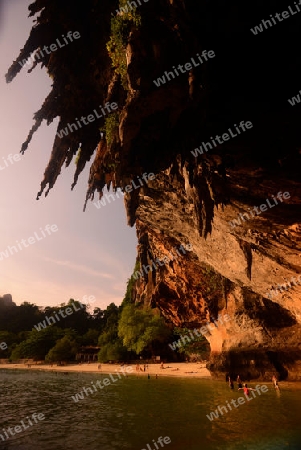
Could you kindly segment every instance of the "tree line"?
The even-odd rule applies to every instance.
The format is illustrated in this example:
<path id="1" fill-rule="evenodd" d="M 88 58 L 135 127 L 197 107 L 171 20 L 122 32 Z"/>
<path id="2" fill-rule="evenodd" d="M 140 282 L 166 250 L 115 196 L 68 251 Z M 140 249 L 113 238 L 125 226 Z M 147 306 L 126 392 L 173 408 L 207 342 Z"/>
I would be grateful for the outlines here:
<path id="1" fill-rule="evenodd" d="M 78 353 L 85 347 L 90 346 L 99 347 L 98 358 L 99 362 L 135 360 L 139 358 L 148 359 L 158 355 L 162 358 L 171 360 L 184 359 L 187 355 L 206 351 L 206 339 L 201 339 L 189 344 L 184 345 L 177 351 L 171 351 L 169 344 L 182 335 L 186 329 L 174 329 L 171 324 L 166 323 L 159 310 L 144 307 L 133 303 L 131 299 L 131 294 L 133 286 L 133 277 L 128 282 L 124 300 L 119 307 L 112 303 L 104 310 L 97 307 L 90 311 L 91 307 L 71 298 L 67 304 L 63 303 L 58 306 L 41 308 L 34 304 L 25 302 L 18 306 L 14 305 L 9 307 L 0 304 L 0 342 L 6 342 L 7 348 L 0 351 L 0 359 L 8 359 L 13 362 L 22 359 L 44 360 L 49 363 L 64 361 L 73 361 Z M 66 315 L 61 311 L 70 311 Z"/>

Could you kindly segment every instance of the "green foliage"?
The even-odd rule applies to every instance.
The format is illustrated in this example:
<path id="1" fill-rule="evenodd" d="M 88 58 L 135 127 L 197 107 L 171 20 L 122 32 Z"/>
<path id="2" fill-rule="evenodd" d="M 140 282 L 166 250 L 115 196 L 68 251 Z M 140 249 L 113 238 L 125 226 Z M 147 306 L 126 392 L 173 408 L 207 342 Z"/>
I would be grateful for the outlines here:
<path id="1" fill-rule="evenodd" d="M 98 338 L 100 333 L 98 330 L 92 329 L 90 328 L 85 334 L 82 338 L 81 341 L 82 345 L 97 345 Z"/>
<path id="2" fill-rule="evenodd" d="M 24 341 L 17 345 L 12 352 L 10 359 L 15 360 L 26 358 L 31 358 L 35 360 L 44 360 L 46 355 L 60 337 L 62 337 L 63 333 L 59 328 L 52 326 L 53 327 L 48 327 L 40 331 L 34 330 L 31 331 L 28 338 Z"/>
<path id="3" fill-rule="evenodd" d="M 9 331 L 14 333 L 18 333 L 21 331 L 28 331 L 32 329 L 34 325 L 42 319 L 42 314 L 37 306 L 28 302 L 24 302 L 19 306 L 13 306 L 8 308 L 4 305 L 0 305 L 0 331 Z"/>
<path id="4" fill-rule="evenodd" d="M 133 289 L 135 285 L 136 281 L 133 275 L 134 273 L 140 269 L 140 263 L 138 259 L 139 258 L 137 258 L 133 272 L 133 273 L 129 279 L 128 279 L 126 291 L 125 296 L 122 303 L 121 307 L 122 307 L 126 304 L 128 304 L 132 303 L 133 299 Z"/>
<path id="5" fill-rule="evenodd" d="M 0 359 L 3 359 L 8 358 L 12 351 L 20 341 L 20 340 L 16 334 L 6 331 L 0 331 L 0 343 L 4 342 L 6 343 L 8 348 L 4 350 L 0 350 Z"/>
<path id="6" fill-rule="evenodd" d="M 116 329 L 113 329 L 109 331 L 104 332 L 99 336 L 98 341 L 98 346 L 101 347 L 115 340 L 118 336 L 117 331 L 117 326 Z"/>
<path id="7" fill-rule="evenodd" d="M 98 354 L 98 358 L 99 362 L 101 362 L 105 363 L 109 361 L 118 361 L 125 360 L 128 354 L 127 350 L 122 344 L 121 340 L 119 339 L 118 339 L 113 342 L 109 342 L 102 346 L 102 347 Z"/>
<path id="8" fill-rule="evenodd" d="M 140 270 L 140 262 L 138 258 L 137 257 L 136 261 L 133 273 L 134 273 L 138 270 Z"/>
<path id="9" fill-rule="evenodd" d="M 166 342 L 170 334 L 170 330 L 166 325 L 162 317 L 154 314 L 153 310 L 149 309 L 138 309 L 132 304 L 128 304 L 123 307 L 118 328 L 118 334 L 122 341 L 124 346 L 129 350 L 135 351 L 138 354 L 144 350 L 148 350 L 152 351 L 152 345 L 155 341 Z"/>
<path id="10" fill-rule="evenodd" d="M 11 354 L 10 359 L 14 361 L 25 358 L 31 357 L 32 356 L 27 356 L 31 354 L 31 352 L 27 341 L 24 341 L 22 342 L 14 348 Z"/>
<path id="11" fill-rule="evenodd" d="M 0 342 L 7 342 L 8 348 L 0 356 L 14 360 L 27 359 L 51 361 L 73 360 L 79 346 L 94 345 L 100 346 L 99 361 L 103 362 L 110 361 L 125 361 L 130 357 L 137 356 L 134 352 L 161 353 L 162 343 L 166 346 L 171 332 L 160 316 L 155 314 L 153 310 L 137 308 L 132 304 L 132 292 L 135 281 L 133 275 L 128 281 L 125 295 L 122 305 L 119 307 L 112 303 L 104 310 L 95 307 L 92 313 L 88 313 L 86 305 L 82 306 L 79 302 L 71 299 L 66 303 L 53 307 L 46 307 L 41 311 L 37 306 L 27 303 L 10 309 L 9 318 L 0 330 Z M 45 316 L 55 318 L 56 322 L 50 326 Z M 67 315 L 58 313 L 66 311 L 67 306 L 71 308 L 73 314 Z M 40 332 L 33 326 L 43 322 L 45 329 L 40 324 Z M 25 329 L 22 329 L 22 317 L 25 317 Z M 139 262 L 137 261 L 133 272 L 139 269 Z M 77 311 L 71 306 L 75 304 Z M 13 333 L 9 328 L 16 329 Z M 32 330 L 27 330 L 30 324 Z"/>
<path id="12" fill-rule="evenodd" d="M 112 330 L 116 339 L 118 339 L 117 329 L 120 312 L 118 307 L 112 302 L 104 311 L 99 308 L 94 308 L 93 312 L 89 314 L 87 305 L 83 305 L 78 301 L 70 299 L 68 303 L 63 303 L 59 306 L 52 307 L 45 307 L 42 311 L 35 305 L 29 303 L 25 303 L 20 306 L 15 306 L 8 308 L 4 308 L 0 304 L 0 342 L 6 342 L 8 346 L 6 350 L 1 352 L 0 358 L 7 358 L 15 360 L 30 358 L 37 360 L 43 360 L 49 351 L 56 345 L 57 341 L 65 336 L 81 345 L 96 345 L 100 334 L 104 331 Z M 46 317 L 55 317 L 56 323 L 49 325 L 46 321 Z M 40 332 L 33 326 L 38 325 L 43 322 L 46 328 L 40 325 Z M 68 306 L 73 312 L 69 315 L 64 312 Z M 75 305 L 76 312 L 72 306 Z M 59 314 L 60 309 L 63 315 Z"/>
<path id="13" fill-rule="evenodd" d="M 58 340 L 56 344 L 48 353 L 45 358 L 46 362 L 50 362 L 69 361 L 74 359 L 76 354 L 78 350 L 78 346 L 76 342 L 69 336 L 64 336 L 62 339 Z"/>
<path id="14" fill-rule="evenodd" d="M 105 118 L 105 122 L 104 127 L 100 127 L 100 131 L 105 133 L 107 144 L 110 145 L 112 144 L 114 136 L 118 131 L 119 123 L 119 114 L 118 112 L 114 112 L 109 115 L 109 116 Z M 112 163 L 114 164 L 109 164 L 108 167 L 115 169 L 116 167 L 116 163 Z"/>
<path id="15" fill-rule="evenodd" d="M 48 317 L 53 316 L 56 320 L 55 325 L 59 327 L 64 329 L 69 328 L 77 330 L 80 335 L 85 334 L 91 326 L 92 318 L 88 313 L 86 304 L 82 304 L 78 301 L 71 298 L 67 304 L 63 303 L 56 307 L 46 307 L 43 312 L 43 321 L 47 315 Z M 67 307 L 70 307 L 73 312 L 72 314 L 68 315 L 64 312 Z M 55 314 L 56 314 L 59 319 L 57 321 Z M 61 310 L 62 311 L 62 315 L 58 312 Z M 71 306 L 74 305 L 75 309 Z"/>
<path id="16" fill-rule="evenodd" d="M 112 62 L 112 64 L 116 71 L 121 77 L 122 84 L 126 90 L 127 88 L 127 68 L 126 55 L 125 51 L 129 36 L 132 29 L 141 25 L 141 18 L 134 8 L 133 10 L 114 16 L 111 20 L 111 37 L 107 45 L 107 49 Z M 120 0 L 120 7 L 125 6 L 128 0 Z"/>
<path id="17" fill-rule="evenodd" d="M 113 303 L 111 303 L 107 308 L 104 319 L 105 321 L 105 325 L 103 333 L 99 336 L 98 343 L 100 350 L 98 354 L 98 360 L 104 363 L 110 361 L 118 361 L 126 359 L 128 353 L 126 348 L 122 345 L 122 341 L 118 336 L 118 325 L 120 314 L 120 308 Z"/>
<path id="18" fill-rule="evenodd" d="M 117 306 L 113 303 L 111 303 L 106 309 L 104 312 L 104 319 L 103 317 L 104 325 L 104 331 L 106 331 L 114 329 L 117 327 L 119 316 L 119 307 Z"/>
<path id="19" fill-rule="evenodd" d="M 221 290 L 221 276 L 212 269 L 210 267 L 206 267 L 203 272 L 204 282 L 202 288 L 202 289 L 204 293 L 207 297 L 214 297 L 217 293 L 217 292 Z"/>

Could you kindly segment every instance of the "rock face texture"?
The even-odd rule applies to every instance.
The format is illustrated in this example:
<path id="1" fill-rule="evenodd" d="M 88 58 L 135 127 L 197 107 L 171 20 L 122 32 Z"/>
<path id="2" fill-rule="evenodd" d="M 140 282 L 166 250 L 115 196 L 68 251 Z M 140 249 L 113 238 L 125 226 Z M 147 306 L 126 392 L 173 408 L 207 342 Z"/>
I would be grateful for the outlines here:
<path id="1" fill-rule="evenodd" d="M 138 259 L 142 273 L 137 280 L 134 296 L 137 303 L 150 304 L 159 308 L 168 322 L 193 328 L 200 326 L 226 312 L 232 320 L 215 328 L 208 338 L 212 350 L 209 368 L 217 377 L 237 373 L 246 378 L 269 378 L 273 372 L 291 380 L 300 378 L 301 283 L 297 277 L 301 274 L 301 182 L 300 98 L 293 104 L 287 101 L 300 91 L 301 60 L 295 45 L 300 39 L 300 12 L 281 22 L 263 26 L 261 21 L 284 9 L 281 1 L 256 2 L 189 0 L 151 0 L 136 7 L 141 20 L 134 21 L 128 13 L 116 14 L 115 10 L 126 2 L 90 0 L 79 7 L 72 2 L 37 0 L 30 8 L 32 16 L 40 11 L 40 17 L 19 57 L 8 71 L 7 81 L 11 81 L 21 69 L 19 63 L 33 51 L 52 43 L 59 35 L 77 29 L 83 37 L 75 43 L 42 59 L 53 81 L 53 88 L 35 119 L 35 124 L 21 150 L 26 150 L 33 134 L 44 118 L 49 124 L 55 117 L 60 116 L 59 130 L 108 101 L 118 103 L 118 113 L 106 127 L 105 136 L 100 140 L 99 127 L 105 126 L 103 118 L 62 138 L 55 138 L 52 154 L 38 196 L 52 188 L 64 163 L 68 165 L 81 147 L 73 186 L 86 163 L 93 157 L 88 183 L 87 200 L 93 199 L 96 190 L 101 197 L 104 186 L 125 187 L 144 173 L 156 173 L 156 179 L 124 195 L 129 226 L 136 224 L 138 239 Z M 112 68 L 106 44 L 113 36 L 111 48 L 114 59 Z M 185 253 L 175 251 L 185 244 L 193 247 Z M 291 281 L 292 287 L 276 288 Z M 111 15 L 118 18 L 110 28 Z M 165 258 L 166 263 L 160 265 L 154 261 Z M 261 23 L 261 32 L 253 28 Z"/>
<path id="2" fill-rule="evenodd" d="M 212 332 L 206 337 L 210 343 L 212 353 L 209 368 L 217 376 L 225 373 L 239 374 L 246 378 L 270 378 L 275 371 L 281 378 L 300 379 L 299 369 L 301 326 L 301 269 L 301 228 L 299 207 L 301 188 L 287 180 L 282 185 L 267 178 L 263 171 L 244 167 L 243 173 L 244 185 L 257 185 L 244 202 L 240 195 L 240 185 L 237 180 L 239 171 L 235 166 L 227 171 L 228 189 L 232 193 L 230 201 L 225 205 L 211 209 L 202 207 L 201 200 L 205 198 L 197 192 L 197 187 L 189 186 L 189 171 L 177 161 L 174 166 L 157 176 L 145 189 L 141 189 L 137 211 L 138 257 L 143 273 L 136 282 L 136 302 L 144 302 L 160 309 L 167 320 L 177 326 L 200 327 L 208 321 L 213 323 Z M 169 252 L 176 253 L 174 249 L 186 243 L 192 244 L 192 250 L 183 255 L 173 259 Z M 275 204 L 271 195 L 277 195 L 279 189 L 287 189 L 291 194 L 289 199 Z M 248 209 L 268 202 L 272 207 L 252 218 Z M 249 213 L 250 221 L 245 215 L 241 225 L 233 226 L 230 222 L 244 212 Z M 226 323 L 214 325 L 213 320 L 226 313 L 232 318 Z M 200 212 L 202 216 L 202 223 L 211 223 L 211 231 L 207 234 L 200 229 Z M 164 265 L 152 264 L 158 258 L 162 261 L 165 257 L 169 258 Z M 213 195 L 206 198 L 209 205 L 215 201 Z M 215 191 L 208 182 L 208 191 Z M 263 179 L 260 187 L 258 177 Z"/>

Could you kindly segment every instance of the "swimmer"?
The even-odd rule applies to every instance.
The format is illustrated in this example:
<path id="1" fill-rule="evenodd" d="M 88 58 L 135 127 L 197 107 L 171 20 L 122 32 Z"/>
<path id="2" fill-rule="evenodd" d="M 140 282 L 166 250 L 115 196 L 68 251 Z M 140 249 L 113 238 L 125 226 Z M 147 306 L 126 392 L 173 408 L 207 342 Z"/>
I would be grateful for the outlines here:
<path id="1" fill-rule="evenodd" d="M 255 389 L 249 388 L 248 387 L 246 383 L 245 382 L 244 387 L 240 388 L 237 389 L 240 390 L 244 390 L 244 394 L 247 396 L 249 396 L 249 392 L 251 391 L 255 391 Z"/>

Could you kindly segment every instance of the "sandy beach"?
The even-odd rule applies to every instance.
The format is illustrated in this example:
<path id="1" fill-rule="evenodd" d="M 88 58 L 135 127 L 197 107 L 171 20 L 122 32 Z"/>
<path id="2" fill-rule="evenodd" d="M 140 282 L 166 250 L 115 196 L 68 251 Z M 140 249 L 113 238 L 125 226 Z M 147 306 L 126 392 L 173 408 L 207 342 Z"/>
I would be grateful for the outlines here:
<path id="1" fill-rule="evenodd" d="M 211 377 L 210 373 L 203 363 L 197 363 L 170 363 L 164 364 L 164 368 L 160 368 L 160 364 L 149 364 L 144 373 L 144 367 L 142 363 L 140 366 L 140 370 L 136 371 L 136 364 L 128 364 L 133 370 L 128 375 L 144 376 L 148 374 L 151 376 L 159 375 L 157 376 L 182 377 Z M 103 374 L 113 373 L 116 371 L 125 370 L 126 366 L 122 366 L 118 364 L 100 364 L 101 368 L 98 368 L 99 363 L 81 364 L 73 364 L 61 366 L 45 364 L 39 364 L 31 363 L 29 368 L 27 364 L 0 364 L 0 369 L 40 370 L 41 371 L 66 372 L 77 372 L 82 373 L 86 372 L 97 373 L 105 373 Z"/>

